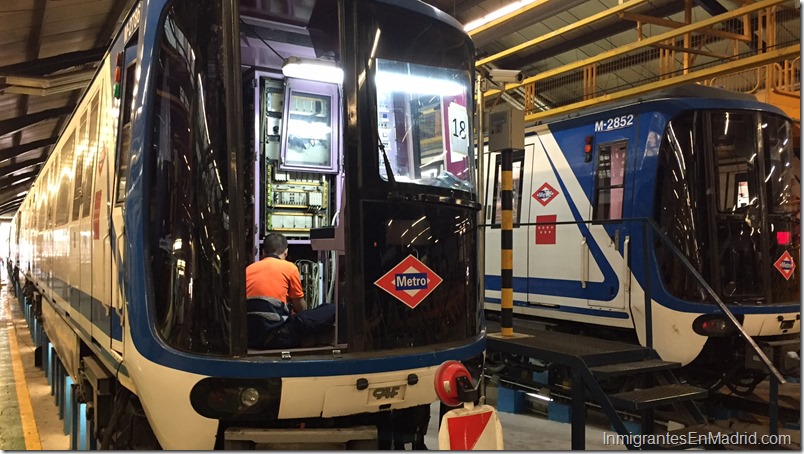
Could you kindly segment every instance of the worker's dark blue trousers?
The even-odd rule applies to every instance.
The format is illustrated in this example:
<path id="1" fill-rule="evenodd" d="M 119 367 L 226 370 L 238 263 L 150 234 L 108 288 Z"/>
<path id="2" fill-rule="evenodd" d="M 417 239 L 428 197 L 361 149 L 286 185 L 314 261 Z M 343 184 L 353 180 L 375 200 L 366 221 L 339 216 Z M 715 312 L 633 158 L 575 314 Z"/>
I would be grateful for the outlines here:
<path id="1" fill-rule="evenodd" d="M 315 308 L 291 315 L 279 329 L 277 334 L 271 343 L 269 348 L 273 349 L 292 348 L 300 347 L 305 337 L 306 336 L 319 334 L 333 329 L 336 313 L 336 309 L 334 304 L 323 304 Z"/>

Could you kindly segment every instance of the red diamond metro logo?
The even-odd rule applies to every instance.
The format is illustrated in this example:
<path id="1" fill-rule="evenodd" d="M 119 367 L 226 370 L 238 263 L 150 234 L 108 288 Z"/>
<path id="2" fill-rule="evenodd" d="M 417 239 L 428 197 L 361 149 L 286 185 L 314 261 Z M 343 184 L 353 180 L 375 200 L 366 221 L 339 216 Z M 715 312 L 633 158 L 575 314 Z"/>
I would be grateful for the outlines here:
<path id="1" fill-rule="evenodd" d="M 792 257 L 789 252 L 785 250 L 781 257 L 774 263 L 774 267 L 781 273 L 783 277 L 787 280 L 791 277 L 796 267 L 796 265 Z"/>
<path id="2" fill-rule="evenodd" d="M 558 196 L 559 192 L 554 188 L 546 182 L 535 191 L 532 195 L 542 206 L 545 206 L 556 197 Z"/>
<path id="3" fill-rule="evenodd" d="M 376 281 L 375 285 L 384 290 L 412 309 L 422 302 L 443 280 L 434 272 L 415 257 L 410 255 Z"/>

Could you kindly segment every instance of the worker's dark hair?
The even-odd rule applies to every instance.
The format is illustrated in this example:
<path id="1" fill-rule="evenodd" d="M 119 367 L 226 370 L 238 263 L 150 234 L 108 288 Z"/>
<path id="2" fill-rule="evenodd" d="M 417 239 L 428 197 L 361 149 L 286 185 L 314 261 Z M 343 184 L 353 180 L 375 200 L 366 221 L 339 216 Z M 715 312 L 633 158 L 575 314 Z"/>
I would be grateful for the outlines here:
<path id="1" fill-rule="evenodd" d="M 285 236 L 279 233 L 269 233 L 265 238 L 263 244 L 263 251 L 266 256 L 271 255 L 278 255 L 284 252 L 288 248 L 288 244 L 287 240 Z"/>

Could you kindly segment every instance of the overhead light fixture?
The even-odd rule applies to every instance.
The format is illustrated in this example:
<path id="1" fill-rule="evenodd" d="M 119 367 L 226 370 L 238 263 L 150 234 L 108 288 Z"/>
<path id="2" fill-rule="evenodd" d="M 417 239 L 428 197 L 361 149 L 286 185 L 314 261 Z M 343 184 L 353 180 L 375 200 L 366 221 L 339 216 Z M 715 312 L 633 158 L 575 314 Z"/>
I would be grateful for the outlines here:
<path id="1" fill-rule="evenodd" d="M 469 32 L 477 28 L 503 16 L 519 9 L 532 3 L 537 0 L 521 0 L 507 5 L 486 15 L 479 19 L 467 23 L 464 27 L 465 32 Z"/>
<path id="2" fill-rule="evenodd" d="M 384 71 L 378 71 L 375 80 L 378 90 L 388 92 L 399 92 L 448 96 L 455 96 L 466 93 L 466 87 L 457 82 L 451 80 L 432 77 L 427 77 L 401 73 Z"/>
<path id="3" fill-rule="evenodd" d="M 305 59 L 296 57 L 289 57 L 285 62 L 282 68 L 283 76 L 288 77 L 318 81 L 332 83 L 343 83 L 343 70 L 330 61 Z"/>

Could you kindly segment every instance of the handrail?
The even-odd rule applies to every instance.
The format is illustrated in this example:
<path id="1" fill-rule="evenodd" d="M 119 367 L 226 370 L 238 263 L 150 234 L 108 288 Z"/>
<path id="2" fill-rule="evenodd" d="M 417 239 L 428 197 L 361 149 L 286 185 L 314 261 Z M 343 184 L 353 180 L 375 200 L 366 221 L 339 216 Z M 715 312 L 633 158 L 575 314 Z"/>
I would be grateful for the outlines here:
<path id="1" fill-rule="evenodd" d="M 687 259 L 661 230 L 654 220 L 647 218 L 640 218 L 648 223 L 659 237 L 665 243 L 681 262 L 692 274 L 727 317 L 735 328 L 739 331 L 765 365 L 768 370 L 779 380 L 779 383 L 787 383 L 782 375 L 752 338 L 745 330 L 728 307 Z"/>
<path id="2" fill-rule="evenodd" d="M 581 223 L 588 224 L 618 224 L 628 222 L 642 222 L 651 227 L 653 232 L 668 246 L 670 250 L 699 283 L 742 336 L 751 347 L 769 371 L 782 384 L 787 383 L 781 374 L 754 340 L 745 330 L 728 307 L 709 285 L 700 273 L 687 259 L 661 230 L 653 219 L 642 217 L 624 218 L 613 220 L 600 220 L 566 221 L 543 223 L 515 223 L 514 227 L 546 225 L 576 225 Z M 489 227 L 495 226 L 499 224 L 482 224 L 477 227 Z"/>

